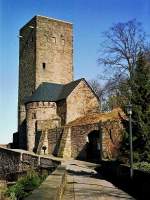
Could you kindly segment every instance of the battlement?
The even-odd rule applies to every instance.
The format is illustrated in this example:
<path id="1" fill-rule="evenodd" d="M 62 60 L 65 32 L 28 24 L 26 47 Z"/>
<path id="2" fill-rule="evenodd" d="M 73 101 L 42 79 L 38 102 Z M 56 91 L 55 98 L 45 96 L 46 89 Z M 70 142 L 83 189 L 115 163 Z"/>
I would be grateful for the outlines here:
<path id="1" fill-rule="evenodd" d="M 41 108 L 55 108 L 56 110 L 56 103 L 54 102 L 30 102 L 32 103 L 28 103 L 26 106 L 27 111 L 28 109 Z"/>

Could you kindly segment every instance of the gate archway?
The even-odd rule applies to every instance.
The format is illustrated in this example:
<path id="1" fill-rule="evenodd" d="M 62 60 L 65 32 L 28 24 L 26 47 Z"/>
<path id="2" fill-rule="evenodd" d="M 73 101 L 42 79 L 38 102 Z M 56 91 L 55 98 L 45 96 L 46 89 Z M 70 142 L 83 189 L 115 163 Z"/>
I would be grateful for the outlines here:
<path id="1" fill-rule="evenodd" d="M 87 160 L 91 162 L 94 162 L 99 163 L 101 159 L 102 144 L 100 131 L 99 130 L 96 130 L 92 131 L 88 134 L 87 139 L 88 140 L 87 145 Z"/>

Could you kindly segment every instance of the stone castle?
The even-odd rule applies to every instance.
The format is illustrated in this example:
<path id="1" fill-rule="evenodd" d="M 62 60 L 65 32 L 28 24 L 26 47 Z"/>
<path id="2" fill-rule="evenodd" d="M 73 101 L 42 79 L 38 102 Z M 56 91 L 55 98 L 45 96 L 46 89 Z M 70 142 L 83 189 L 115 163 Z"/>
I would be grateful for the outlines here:
<path id="1" fill-rule="evenodd" d="M 73 26 L 71 23 L 42 16 L 35 16 L 25 25 L 20 30 L 19 63 L 19 79 L 18 102 L 18 132 L 13 135 L 13 147 L 16 148 L 25 149 L 40 154 L 44 153 L 64 157 L 71 158 L 69 157 L 84 159 L 97 159 L 97 157 L 115 157 L 117 153 L 122 136 L 121 131 L 123 128 L 121 121 L 122 117 L 123 117 L 120 110 L 116 110 L 111 113 L 104 114 L 100 113 L 100 103 L 99 99 L 88 83 L 84 78 L 77 80 L 73 80 Z"/>

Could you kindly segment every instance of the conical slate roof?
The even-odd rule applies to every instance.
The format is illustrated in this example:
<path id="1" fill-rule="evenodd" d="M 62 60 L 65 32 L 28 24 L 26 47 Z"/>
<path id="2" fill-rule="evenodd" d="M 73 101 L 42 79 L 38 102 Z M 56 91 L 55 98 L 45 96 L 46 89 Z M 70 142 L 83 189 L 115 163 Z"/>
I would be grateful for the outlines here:
<path id="1" fill-rule="evenodd" d="M 56 102 L 57 101 L 64 99 L 68 98 L 67 97 L 74 89 L 80 82 L 81 80 L 85 80 L 83 79 L 78 79 L 80 80 L 73 81 L 65 85 L 61 84 L 52 83 L 44 82 L 41 84 L 39 86 L 31 96 L 25 98 L 25 104 L 31 102 L 48 101 Z"/>

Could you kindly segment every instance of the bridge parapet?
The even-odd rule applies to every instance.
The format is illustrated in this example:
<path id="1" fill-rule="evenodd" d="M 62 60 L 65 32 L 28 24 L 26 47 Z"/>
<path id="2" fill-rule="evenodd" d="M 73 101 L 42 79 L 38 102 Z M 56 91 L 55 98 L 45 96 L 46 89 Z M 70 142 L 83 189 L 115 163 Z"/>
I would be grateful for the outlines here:
<path id="1" fill-rule="evenodd" d="M 0 180 L 14 179 L 17 174 L 25 173 L 26 172 L 30 169 L 34 169 L 34 170 L 43 168 L 48 170 L 54 168 L 59 164 L 60 164 L 60 161 L 57 161 L 50 158 L 38 155 L 22 150 L 18 150 L 2 148 L 0 146 Z"/>

